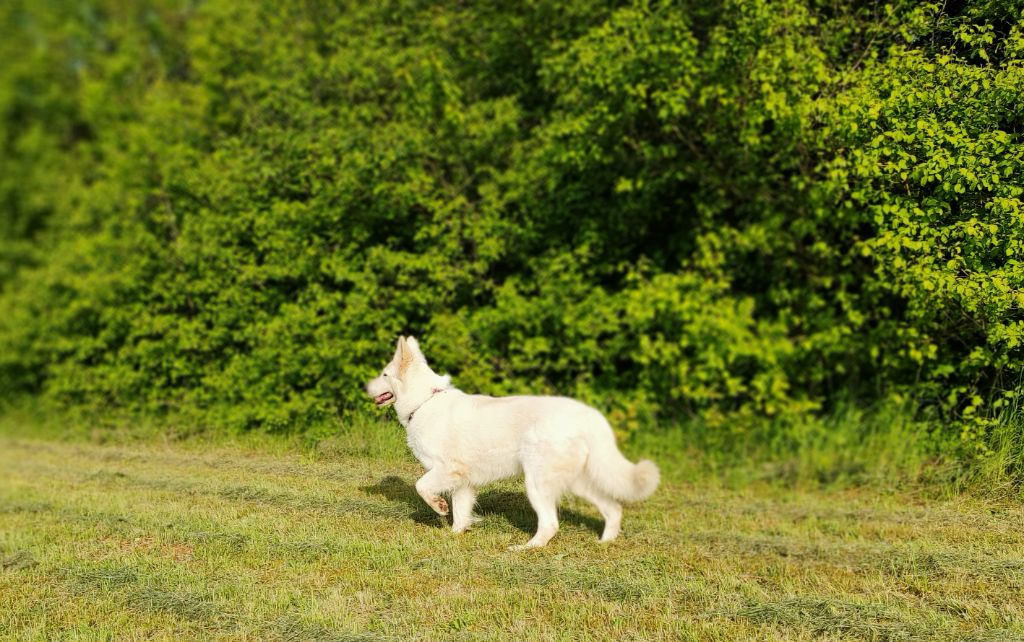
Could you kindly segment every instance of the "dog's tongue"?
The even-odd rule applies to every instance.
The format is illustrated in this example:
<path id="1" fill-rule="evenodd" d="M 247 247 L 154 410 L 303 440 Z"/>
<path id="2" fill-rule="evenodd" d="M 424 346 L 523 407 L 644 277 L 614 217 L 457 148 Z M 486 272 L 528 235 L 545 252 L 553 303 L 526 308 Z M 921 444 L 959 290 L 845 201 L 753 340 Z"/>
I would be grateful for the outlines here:
<path id="1" fill-rule="evenodd" d="M 392 398 L 393 396 L 391 392 L 385 392 L 375 397 L 375 404 L 379 405 L 386 402 Z"/>

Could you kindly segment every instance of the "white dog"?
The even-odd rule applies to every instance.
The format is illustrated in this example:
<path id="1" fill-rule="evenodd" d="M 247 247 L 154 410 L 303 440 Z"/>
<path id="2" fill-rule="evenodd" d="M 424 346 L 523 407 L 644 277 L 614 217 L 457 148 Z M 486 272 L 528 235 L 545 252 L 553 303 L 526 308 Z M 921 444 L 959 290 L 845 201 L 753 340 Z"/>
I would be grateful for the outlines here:
<path id="1" fill-rule="evenodd" d="M 617 449 L 611 427 L 600 412 L 576 400 L 562 397 L 536 396 L 493 397 L 467 394 L 450 385 L 450 377 L 432 372 L 414 337 L 400 337 L 392 360 L 378 377 L 367 383 L 366 390 L 380 408 L 394 403 L 399 421 L 406 427 L 408 445 L 427 471 L 416 483 L 417 492 L 440 516 L 448 515 L 448 505 L 441 493 L 451 492 L 454 532 L 464 532 L 473 521 L 472 511 L 479 485 L 523 473 L 528 499 L 538 516 L 538 531 L 528 543 L 515 549 L 545 546 L 558 530 L 557 504 L 561 495 L 568 490 L 594 504 L 606 520 L 601 541 L 611 541 L 619 534 L 622 514 L 621 502 L 641 500 L 652 494 L 659 483 L 659 470 L 652 461 L 628 462 Z"/>

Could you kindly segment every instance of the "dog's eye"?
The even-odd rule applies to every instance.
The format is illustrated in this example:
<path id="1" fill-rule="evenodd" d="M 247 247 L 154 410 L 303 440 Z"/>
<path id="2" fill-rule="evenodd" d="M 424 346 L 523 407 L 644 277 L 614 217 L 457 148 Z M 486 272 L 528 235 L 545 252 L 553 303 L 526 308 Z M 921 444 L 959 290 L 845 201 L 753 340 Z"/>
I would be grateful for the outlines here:
<path id="1" fill-rule="evenodd" d="M 382 376 L 386 377 L 388 376 L 386 372 L 385 372 L 381 374 L 383 375 Z"/>

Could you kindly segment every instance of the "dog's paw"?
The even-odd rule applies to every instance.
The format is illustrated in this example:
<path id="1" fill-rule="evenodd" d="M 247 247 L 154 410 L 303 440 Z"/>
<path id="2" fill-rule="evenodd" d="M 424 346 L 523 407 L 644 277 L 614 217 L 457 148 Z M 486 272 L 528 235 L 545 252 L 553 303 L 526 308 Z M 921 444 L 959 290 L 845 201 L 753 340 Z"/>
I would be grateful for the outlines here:
<path id="1" fill-rule="evenodd" d="M 447 501 L 443 498 L 440 497 L 435 500 L 433 505 L 435 509 L 440 515 L 444 516 L 448 514 L 449 510 Z"/>
<path id="2" fill-rule="evenodd" d="M 507 550 L 511 552 L 521 552 L 531 550 L 539 546 L 532 544 L 528 543 L 524 544 L 509 546 Z"/>
<path id="3" fill-rule="evenodd" d="M 472 528 L 474 524 L 478 522 L 480 518 L 478 516 L 472 515 L 466 522 L 458 524 L 453 524 L 452 532 L 459 533 L 463 533 Z"/>

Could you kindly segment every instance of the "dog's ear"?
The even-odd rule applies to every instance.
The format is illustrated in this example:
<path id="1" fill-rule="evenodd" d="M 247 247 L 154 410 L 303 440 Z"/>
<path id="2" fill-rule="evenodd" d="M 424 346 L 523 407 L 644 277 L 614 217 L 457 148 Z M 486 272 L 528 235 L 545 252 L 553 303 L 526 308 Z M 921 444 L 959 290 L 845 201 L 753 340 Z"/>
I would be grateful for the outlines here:
<path id="1" fill-rule="evenodd" d="M 419 353 L 418 346 L 413 338 L 406 339 L 405 337 L 400 337 L 398 341 L 395 358 L 399 365 L 399 378 L 403 377 L 404 373 L 412 363 L 416 360 Z"/>
<path id="2" fill-rule="evenodd" d="M 406 339 L 406 343 L 409 348 L 414 352 L 422 356 L 422 352 L 420 350 L 418 342 L 416 338 L 412 336 L 408 336 Z"/>
<path id="3" fill-rule="evenodd" d="M 412 353 L 415 360 L 425 363 L 427 363 L 425 356 L 419 346 L 418 342 L 415 337 L 410 336 L 406 338 L 406 347 Z"/>

